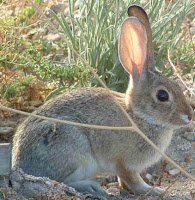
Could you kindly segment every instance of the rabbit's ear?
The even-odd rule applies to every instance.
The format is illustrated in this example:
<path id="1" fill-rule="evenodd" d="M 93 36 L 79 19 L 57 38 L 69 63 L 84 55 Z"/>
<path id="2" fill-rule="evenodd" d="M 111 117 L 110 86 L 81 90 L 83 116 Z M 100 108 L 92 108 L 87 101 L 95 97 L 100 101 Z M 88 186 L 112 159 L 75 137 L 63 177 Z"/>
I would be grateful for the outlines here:
<path id="1" fill-rule="evenodd" d="M 146 61 L 145 66 L 146 64 L 146 70 L 151 70 L 149 71 L 155 70 L 154 63 L 154 56 L 152 42 L 152 33 L 149 21 L 147 14 L 143 8 L 139 6 L 135 5 L 133 5 L 128 8 L 128 16 L 131 17 L 135 17 L 139 19 L 142 23 L 144 26 L 146 30 L 147 38 L 147 50 Z"/>
<path id="2" fill-rule="evenodd" d="M 143 67 L 145 64 L 146 57 L 147 53 L 147 36 L 145 28 L 138 18 L 135 17 L 131 17 L 126 19 L 123 23 L 121 28 L 121 32 L 119 42 L 119 58 L 123 66 L 126 70 L 133 78 L 133 82 L 137 82 L 139 79 L 143 69 Z"/>

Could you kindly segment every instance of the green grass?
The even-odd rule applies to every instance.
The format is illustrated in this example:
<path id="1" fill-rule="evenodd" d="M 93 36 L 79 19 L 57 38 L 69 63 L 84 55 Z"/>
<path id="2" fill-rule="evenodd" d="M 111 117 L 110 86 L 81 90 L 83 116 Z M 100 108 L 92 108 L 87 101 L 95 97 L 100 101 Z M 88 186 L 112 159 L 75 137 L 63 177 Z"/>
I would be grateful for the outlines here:
<path id="1" fill-rule="evenodd" d="M 74 11 L 74 0 L 69 0 L 70 17 L 65 17 L 63 12 L 60 17 L 50 10 L 51 15 L 57 20 L 61 28 L 61 30 L 64 34 L 71 42 L 73 47 L 88 61 L 90 65 L 96 69 L 99 75 L 109 88 L 120 91 L 125 91 L 127 85 L 128 79 L 126 72 L 122 69 L 118 59 L 117 50 L 118 38 L 120 26 L 122 22 L 127 16 L 126 12 L 129 4 L 137 4 L 143 6 L 148 14 L 152 26 L 154 46 L 156 56 L 155 57 L 155 62 L 158 68 L 166 72 L 164 68 L 167 54 L 167 49 L 176 49 L 180 47 L 180 43 L 181 37 L 177 35 L 181 30 L 182 24 L 187 14 L 188 14 L 193 10 L 194 6 L 191 1 L 187 0 L 170 1 L 167 5 L 164 0 L 159 1 L 155 0 L 143 1 L 132 1 L 119 0 L 107 1 L 101 0 L 97 1 L 93 0 L 88 0 L 82 1 L 80 13 L 80 17 L 75 16 Z M 98 80 L 93 80 L 91 85 L 99 85 Z M 77 64 L 78 58 L 72 53 L 72 57 Z M 67 20 L 71 21 L 71 27 L 68 25 Z"/>

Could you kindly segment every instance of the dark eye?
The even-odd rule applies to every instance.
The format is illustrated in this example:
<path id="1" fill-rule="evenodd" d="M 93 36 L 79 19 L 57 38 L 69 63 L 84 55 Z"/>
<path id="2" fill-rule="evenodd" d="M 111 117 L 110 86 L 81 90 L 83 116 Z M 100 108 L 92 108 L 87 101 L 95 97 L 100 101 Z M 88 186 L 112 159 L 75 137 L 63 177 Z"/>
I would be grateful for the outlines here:
<path id="1" fill-rule="evenodd" d="M 162 90 L 160 90 L 156 93 L 158 94 L 156 95 L 158 100 L 164 102 L 169 100 L 169 95 L 166 91 Z"/>

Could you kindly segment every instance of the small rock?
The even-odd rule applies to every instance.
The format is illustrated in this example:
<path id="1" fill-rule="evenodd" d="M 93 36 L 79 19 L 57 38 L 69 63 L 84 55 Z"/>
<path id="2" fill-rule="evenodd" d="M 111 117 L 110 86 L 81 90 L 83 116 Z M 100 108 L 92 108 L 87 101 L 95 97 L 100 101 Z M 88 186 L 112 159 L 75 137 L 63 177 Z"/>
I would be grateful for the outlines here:
<path id="1" fill-rule="evenodd" d="M 53 34 L 51 33 L 47 35 L 46 38 L 48 40 L 54 42 L 55 41 L 59 41 L 61 38 L 62 37 L 58 34 Z"/>
<path id="2" fill-rule="evenodd" d="M 25 41 L 26 40 L 33 39 L 37 39 L 41 38 L 47 34 L 47 29 L 39 28 L 34 28 L 32 29 L 25 35 L 24 36 Z"/>
<path id="3" fill-rule="evenodd" d="M 115 196 L 118 195 L 120 195 L 120 190 L 118 188 L 114 187 L 111 187 L 107 189 L 107 193 Z"/>
<path id="4" fill-rule="evenodd" d="M 52 10 L 56 13 L 59 13 L 65 10 L 66 6 L 67 7 L 69 6 L 65 4 L 56 4 L 58 5 L 53 5 L 49 8 Z"/>
<path id="5" fill-rule="evenodd" d="M 146 178 L 150 181 L 153 179 L 152 175 L 148 173 L 146 174 Z"/>
<path id="6" fill-rule="evenodd" d="M 171 169 L 173 170 L 169 170 L 169 174 L 174 176 L 175 175 L 181 172 L 179 171 L 181 170 L 175 169 Z"/>
<path id="7" fill-rule="evenodd" d="M 5 10 L 5 15 L 8 16 L 14 16 L 14 11 L 12 10 L 7 10 L 6 12 Z"/>
<path id="8" fill-rule="evenodd" d="M 9 127 L 0 127 L 0 134 L 6 134 L 12 132 L 14 129 L 15 128 Z"/>
<path id="9" fill-rule="evenodd" d="M 193 132 L 185 132 L 183 136 L 183 137 L 189 141 L 190 141 L 194 142 L 195 140 L 195 132 L 191 131 Z"/>
<path id="10" fill-rule="evenodd" d="M 190 30 L 191 34 L 194 35 L 195 33 L 195 27 L 191 27 Z"/>
<path id="11" fill-rule="evenodd" d="M 193 27 L 195 27 L 195 21 L 191 21 L 193 22 L 190 22 L 190 26 Z"/>

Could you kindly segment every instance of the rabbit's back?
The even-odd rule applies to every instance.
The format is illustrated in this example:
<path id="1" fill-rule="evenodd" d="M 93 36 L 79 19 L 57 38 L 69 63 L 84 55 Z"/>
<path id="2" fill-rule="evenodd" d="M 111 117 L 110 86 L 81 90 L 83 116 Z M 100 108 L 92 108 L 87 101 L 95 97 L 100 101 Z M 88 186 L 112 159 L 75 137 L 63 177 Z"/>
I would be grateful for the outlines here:
<path id="1" fill-rule="evenodd" d="M 99 137 L 95 137 L 97 132 L 87 128 L 73 126 L 29 117 L 19 126 L 13 141 L 13 166 L 20 166 L 26 173 L 38 176 L 45 176 L 60 181 L 62 181 L 75 170 L 73 166 L 77 167 L 78 163 L 88 160 L 95 163 L 93 159 L 94 152 L 91 151 L 90 135 L 96 138 L 92 138 L 93 142 L 102 143 L 105 132 L 103 131 L 99 131 Z M 102 88 L 86 88 L 84 89 L 74 90 L 68 93 L 60 95 L 46 103 L 35 112 L 35 114 L 64 120 L 68 120 L 81 123 L 112 126 L 123 126 L 125 121 L 121 119 L 123 115 L 115 103 L 112 97 Z M 109 144 L 112 137 L 112 131 L 108 131 L 108 136 L 106 140 Z"/>

